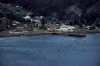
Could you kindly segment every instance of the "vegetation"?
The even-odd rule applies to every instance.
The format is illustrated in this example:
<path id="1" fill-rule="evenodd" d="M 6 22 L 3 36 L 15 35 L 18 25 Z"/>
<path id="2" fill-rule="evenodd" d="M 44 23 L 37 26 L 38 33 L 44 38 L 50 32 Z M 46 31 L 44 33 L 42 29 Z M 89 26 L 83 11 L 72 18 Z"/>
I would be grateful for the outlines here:
<path id="1" fill-rule="evenodd" d="M 39 29 L 45 29 L 45 24 L 49 22 L 53 24 L 59 24 L 63 22 L 70 25 L 78 25 L 74 27 L 81 28 L 83 28 L 84 25 L 89 26 L 94 26 L 92 27 L 94 30 L 94 27 L 100 28 L 100 1 L 98 0 L 92 0 L 94 1 L 88 0 L 58 0 L 60 1 L 56 0 L 12 0 L 14 1 L 10 0 L 2 0 L 0 4 L 0 16 L 1 14 L 0 19 L 1 17 L 0 22 L 0 30 L 2 31 L 6 29 L 11 29 L 13 27 L 12 23 L 13 21 L 17 21 L 24 24 L 28 24 L 28 27 L 29 25 L 31 29 L 29 30 L 33 30 L 33 27 L 37 27 L 37 28 L 39 27 Z M 28 15 L 32 17 L 32 19 L 36 20 L 40 20 L 42 22 L 42 26 L 37 26 L 39 25 L 38 24 L 34 24 L 34 21 L 32 21 L 28 19 L 24 20 L 26 19 L 22 18 Z M 43 16 L 43 18 L 41 19 L 36 17 L 40 17 L 38 16 Z M 7 19 L 3 20 L 4 16 Z"/>
<path id="2" fill-rule="evenodd" d="M 21 18 L 25 16 L 30 13 L 28 11 L 23 9 L 22 7 L 17 5 L 6 4 L 2 3 L 4 4 L 0 4 L 0 16 L 1 14 L 0 18 L 6 17 L 10 20 L 16 20 L 22 22 L 23 18 Z"/>
<path id="3" fill-rule="evenodd" d="M 85 23 L 89 24 L 94 23 L 94 22 L 98 16 L 99 18 L 100 16 L 99 17 L 100 13 L 100 7 L 99 9 L 100 5 L 100 1 L 98 0 L 91 0 L 93 1 L 89 0 L 58 0 L 60 1 L 56 0 L 12 0 L 14 1 L 10 0 L 4 0 L 0 2 L 7 3 L 17 4 L 21 6 L 22 6 L 28 10 L 33 12 L 33 15 L 31 16 L 42 16 L 40 15 L 44 16 L 48 16 L 50 17 L 52 13 L 56 13 L 58 17 L 56 17 L 62 20 L 72 20 L 72 19 L 77 22 L 77 20 L 79 20 L 84 21 L 80 23 Z M 87 23 L 88 22 L 90 23 Z"/>

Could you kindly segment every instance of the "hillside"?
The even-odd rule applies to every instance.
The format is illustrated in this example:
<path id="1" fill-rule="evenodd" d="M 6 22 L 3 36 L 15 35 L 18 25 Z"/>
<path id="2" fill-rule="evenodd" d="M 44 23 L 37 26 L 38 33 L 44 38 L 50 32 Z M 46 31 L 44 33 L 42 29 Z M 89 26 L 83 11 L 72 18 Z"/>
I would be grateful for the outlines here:
<path id="1" fill-rule="evenodd" d="M 75 22 L 79 22 L 77 21 L 81 20 L 81 23 L 85 23 L 86 22 L 90 24 L 94 23 L 96 20 L 100 18 L 100 1 L 98 0 L 91 0 L 93 1 L 89 0 L 58 0 L 60 1 L 56 0 L 12 0 L 14 1 L 10 0 L 4 0 L 0 2 L 4 3 L 8 3 L 15 4 L 22 6 L 23 8 L 29 10 L 27 11 L 31 11 L 33 12 L 32 16 L 34 17 L 35 16 L 42 16 L 40 15 L 48 17 L 52 16 L 52 13 L 54 16 L 54 12 L 55 13 L 58 19 L 61 20 L 70 20 L 68 21 L 73 20 Z"/>

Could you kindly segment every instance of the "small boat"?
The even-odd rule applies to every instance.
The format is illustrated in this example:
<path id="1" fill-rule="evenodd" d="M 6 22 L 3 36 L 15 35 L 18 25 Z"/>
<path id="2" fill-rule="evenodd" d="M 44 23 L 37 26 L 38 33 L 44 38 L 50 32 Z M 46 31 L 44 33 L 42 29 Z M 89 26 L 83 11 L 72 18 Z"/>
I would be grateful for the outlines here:
<path id="1" fill-rule="evenodd" d="M 86 34 L 76 33 L 71 33 L 69 34 L 68 35 L 68 36 L 75 37 L 86 37 Z"/>

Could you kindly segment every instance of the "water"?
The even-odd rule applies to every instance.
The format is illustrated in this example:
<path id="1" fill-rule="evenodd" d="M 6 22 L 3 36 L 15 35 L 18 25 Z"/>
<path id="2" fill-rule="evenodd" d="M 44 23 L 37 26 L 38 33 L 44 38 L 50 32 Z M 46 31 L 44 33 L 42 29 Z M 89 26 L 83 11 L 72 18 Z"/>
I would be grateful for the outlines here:
<path id="1" fill-rule="evenodd" d="M 55 35 L 41 35 L 29 36 L 13 37 L 8 37 L 0 38 L 0 66 L 100 66 L 100 34 L 87 34 L 87 37 L 82 38 L 74 37 L 65 36 Z"/>

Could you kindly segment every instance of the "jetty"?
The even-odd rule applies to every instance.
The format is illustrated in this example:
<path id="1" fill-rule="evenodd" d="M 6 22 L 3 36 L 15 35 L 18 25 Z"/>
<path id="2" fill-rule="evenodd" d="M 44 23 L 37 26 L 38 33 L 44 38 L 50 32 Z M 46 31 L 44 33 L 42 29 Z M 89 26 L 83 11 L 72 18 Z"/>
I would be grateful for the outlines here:
<path id="1" fill-rule="evenodd" d="M 80 33 L 69 33 L 68 36 L 75 37 L 86 37 L 86 34 Z"/>

